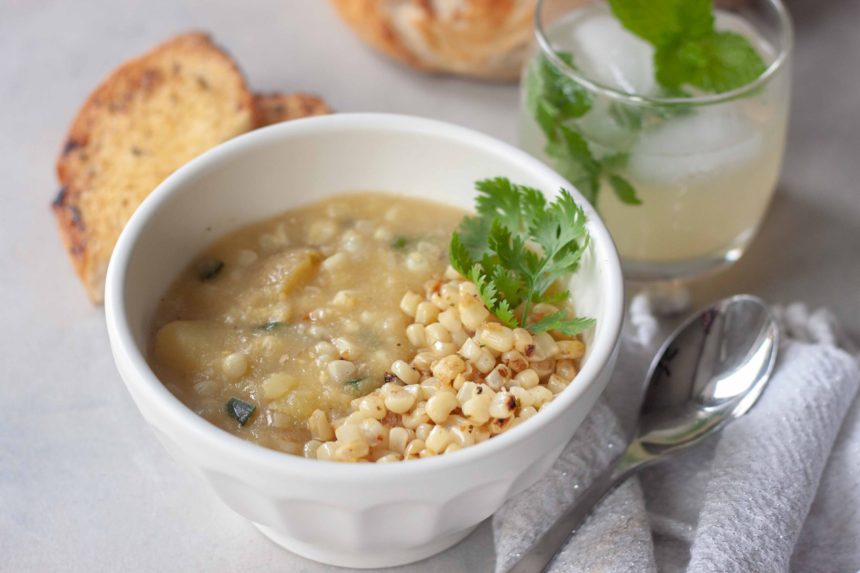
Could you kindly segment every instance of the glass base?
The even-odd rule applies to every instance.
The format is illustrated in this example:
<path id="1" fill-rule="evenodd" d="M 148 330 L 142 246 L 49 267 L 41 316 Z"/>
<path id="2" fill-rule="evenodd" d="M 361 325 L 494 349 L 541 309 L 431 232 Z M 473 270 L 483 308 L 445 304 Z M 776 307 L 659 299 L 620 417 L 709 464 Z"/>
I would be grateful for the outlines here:
<path id="1" fill-rule="evenodd" d="M 743 254 L 747 241 L 745 240 L 739 245 L 735 245 L 723 251 L 708 256 L 685 260 L 664 262 L 656 261 L 643 261 L 631 260 L 622 258 L 622 266 L 624 275 L 626 279 L 637 282 L 655 282 L 684 281 L 693 279 L 722 270 L 737 261 Z"/>

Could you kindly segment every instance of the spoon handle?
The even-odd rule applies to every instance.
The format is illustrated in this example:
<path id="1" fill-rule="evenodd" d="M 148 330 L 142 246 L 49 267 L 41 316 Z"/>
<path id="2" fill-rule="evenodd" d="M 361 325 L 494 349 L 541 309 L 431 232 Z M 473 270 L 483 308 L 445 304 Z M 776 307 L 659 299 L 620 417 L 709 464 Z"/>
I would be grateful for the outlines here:
<path id="1" fill-rule="evenodd" d="M 541 573 L 569 538 L 583 523 L 601 501 L 631 475 L 630 467 L 626 463 L 623 456 L 612 463 L 578 496 L 573 504 L 543 533 L 535 541 L 532 545 L 512 567 L 506 573 Z"/>

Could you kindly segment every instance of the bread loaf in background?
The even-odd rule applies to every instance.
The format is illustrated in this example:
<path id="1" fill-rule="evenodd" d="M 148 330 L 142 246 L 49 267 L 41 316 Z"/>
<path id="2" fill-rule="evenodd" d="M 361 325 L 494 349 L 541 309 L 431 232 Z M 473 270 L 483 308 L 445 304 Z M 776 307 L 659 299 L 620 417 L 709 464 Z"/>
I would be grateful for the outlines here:
<path id="1" fill-rule="evenodd" d="M 518 78 L 532 38 L 533 16 L 536 0 L 331 0 L 341 17 L 365 41 L 386 54 L 419 69 L 495 80 L 512 81 Z"/>

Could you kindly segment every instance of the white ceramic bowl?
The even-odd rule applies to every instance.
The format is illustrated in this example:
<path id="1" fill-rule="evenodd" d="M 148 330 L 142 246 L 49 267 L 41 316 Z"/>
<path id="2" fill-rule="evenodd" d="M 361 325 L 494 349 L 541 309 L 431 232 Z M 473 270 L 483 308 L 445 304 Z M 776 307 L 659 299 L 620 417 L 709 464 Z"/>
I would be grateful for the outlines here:
<path id="1" fill-rule="evenodd" d="M 189 410 L 160 383 L 146 362 L 152 316 L 162 294 L 194 255 L 223 233 L 334 193 L 352 190 L 388 190 L 472 208 L 475 180 L 502 175 L 553 193 L 568 182 L 523 151 L 473 131 L 428 119 L 378 114 L 341 114 L 284 123 L 242 135 L 196 158 L 164 181 L 138 209 L 120 237 L 108 271 L 105 302 L 108 331 L 116 364 L 138 408 L 171 454 L 202 477 L 223 501 L 281 546 L 310 559 L 337 565 L 366 568 L 399 565 L 424 558 L 455 544 L 514 495 L 531 485 L 547 471 L 604 389 L 613 366 L 622 317 L 623 288 L 619 260 L 607 230 L 586 201 L 574 191 L 574 198 L 587 209 L 592 243 L 570 288 L 579 313 L 598 318 L 595 330 L 587 337 L 588 351 L 579 374 L 570 386 L 532 420 L 491 440 L 450 455 L 393 464 L 347 464 L 309 460 L 266 449 L 224 432 Z"/>

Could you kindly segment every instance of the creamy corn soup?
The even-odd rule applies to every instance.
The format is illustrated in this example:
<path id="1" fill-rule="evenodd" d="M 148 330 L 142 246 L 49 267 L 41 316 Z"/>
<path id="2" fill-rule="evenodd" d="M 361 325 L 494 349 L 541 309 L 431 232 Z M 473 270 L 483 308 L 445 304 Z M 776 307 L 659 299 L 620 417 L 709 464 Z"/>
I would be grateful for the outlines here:
<path id="1" fill-rule="evenodd" d="M 221 428 L 262 445 L 288 453 L 325 460 L 389 462 L 448 453 L 485 440 L 528 419 L 562 391 L 576 375 L 585 348 L 581 340 L 552 331 L 535 333 L 501 325 L 484 305 L 475 286 L 447 264 L 451 234 L 466 212 L 446 205 L 386 193 L 362 192 L 337 196 L 231 233 L 200 255 L 168 290 L 156 314 L 151 351 L 151 366 L 168 388 L 194 411 Z M 535 304 L 531 314 L 535 321 L 560 309 L 549 304 Z"/>

